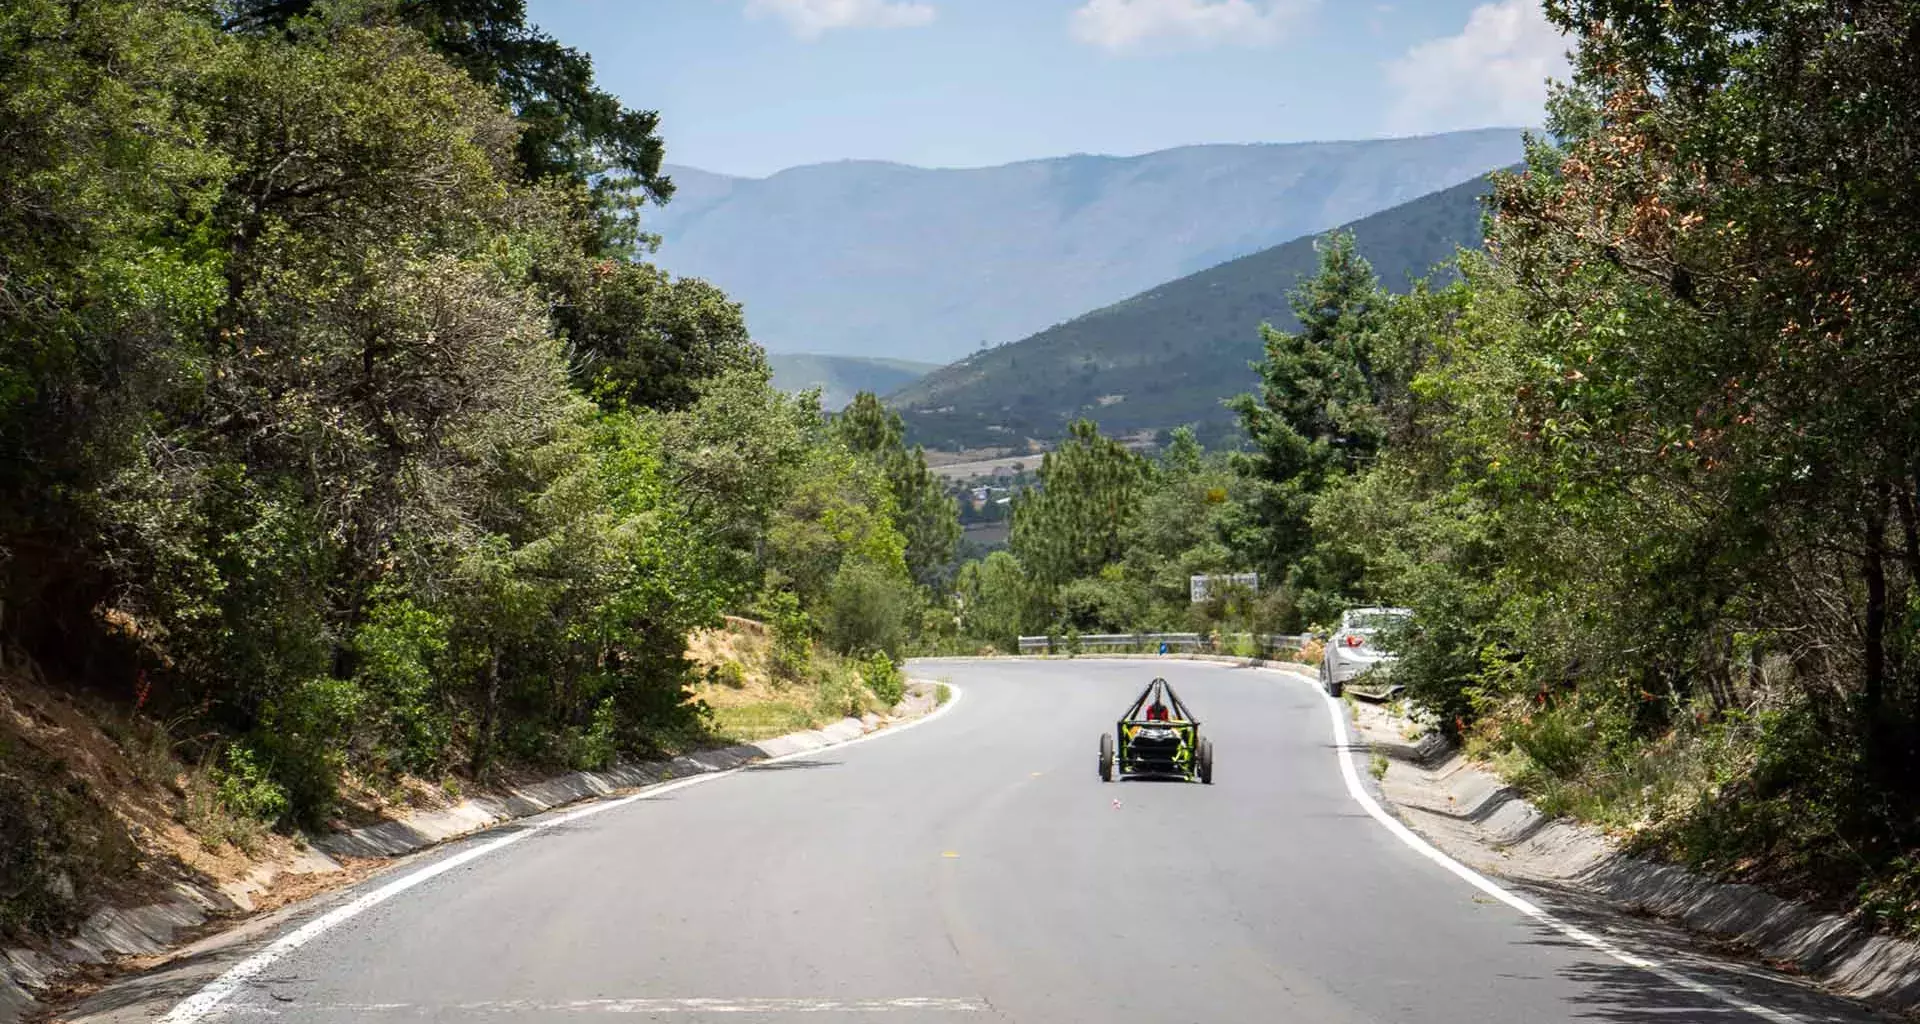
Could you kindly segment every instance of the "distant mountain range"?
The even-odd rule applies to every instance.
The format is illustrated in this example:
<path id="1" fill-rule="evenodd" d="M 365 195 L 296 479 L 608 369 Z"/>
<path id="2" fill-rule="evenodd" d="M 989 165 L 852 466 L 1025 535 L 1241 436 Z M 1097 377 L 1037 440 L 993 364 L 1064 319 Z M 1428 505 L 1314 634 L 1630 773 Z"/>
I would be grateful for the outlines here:
<path id="1" fill-rule="evenodd" d="M 1315 234 L 1171 282 L 1014 343 L 978 353 L 928 375 L 888 398 L 902 409 L 914 440 L 935 449 L 997 448 L 1058 438 L 1071 420 L 1086 415 L 1114 436 L 1194 424 L 1216 438 L 1231 430 L 1233 417 L 1220 400 L 1254 388 L 1257 379 L 1249 364 L 1263 357 L 1259 326 L 1267 321 L 1282 329 L 1296 329 L 1287 294 L 1318 266 Z M 1401 291 L 1462 248 L 1482 245 L 1482 199 L 1491 189 L 1485 176 L 1351 223 L 1357 244 L 1386 286 Z"/>
<path id="2" fill-rule="evenodd" d="M 768 356 L 775 387 L 792 393 L 818 387 L 822 392 L 822 407 L 831 411 L 843 409 L 861 391 L 885 395 L 899 390 L 938 368 L 938 364 L 889 359 L 775 353 Z"/>
<path id="3" fill-rule="evenodd" d="M 1408 139 L 1275 145 L 1201 145 L 1132 157 L 1072 156 L 979 169 L 933 170 L 877 162 L 843 162 L 794 168 L 760 180 L 669 167 L 679 191 L 665 208 L 646 212 L 644 226 L 664 239 L 655 261 L 676 274 L 706 278 L 743 303 L 753 335 L 772 353 L 824 353 L 947 362 L 993 344 L 1003 344 L 1174 278 L 1378 212 L 1521 158 L 1519 130 L 1485 130 Z"/>

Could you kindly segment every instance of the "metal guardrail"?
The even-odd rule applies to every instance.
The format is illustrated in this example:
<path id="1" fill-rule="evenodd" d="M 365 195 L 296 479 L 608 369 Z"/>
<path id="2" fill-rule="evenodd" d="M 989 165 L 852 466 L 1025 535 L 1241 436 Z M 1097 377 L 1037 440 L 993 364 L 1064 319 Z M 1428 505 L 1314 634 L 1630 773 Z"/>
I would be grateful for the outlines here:
<path id="1" fill-rule="evenodd" d="M 1235 647 L 1237 642 L 1251 637 L 1262 654 L 1300 649 L 1312 638 L 1307 635 L 1279 635 L 1223 634 L 1212 636 L 1195 633 L 1134 633 L 1130 634 L 1084 634 L 1077 636 L 1020 636 L 1019 643 L 1020 653 L 1068 653 L 1095 650 L 1135 649 L 1149 652 L 1161 650 L 1163 644 L 1167 651 L 1204 652 L 1215 653 Z"/>

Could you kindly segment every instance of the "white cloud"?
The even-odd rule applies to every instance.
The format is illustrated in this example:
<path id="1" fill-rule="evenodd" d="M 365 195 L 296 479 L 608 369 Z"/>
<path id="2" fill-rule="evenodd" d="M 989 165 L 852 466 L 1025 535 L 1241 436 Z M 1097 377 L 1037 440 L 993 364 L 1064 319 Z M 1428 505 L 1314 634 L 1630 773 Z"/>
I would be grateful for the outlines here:
<path id="1" fill-rule="evenodd" d="M 932 5 L 914 0 L 748 0 L 746 10 L 750 17 L 772 16 L 784 20 L 797 37 L 812 40 L 833 29 L 862 28 L 898 28 L 924 26 L 936 18 L 936 10 Z"/>
<path id="2" fill-rule="evenodd" d="M 1386 72 L 1398 98 L 1388 126 L 1395 132 L 1433 132 L 1487 126 L 1535 126 L 1542 123 L 1548 78 L 1566 78 L 1568 71 L 1567 51 L 1572 43 L 1546 18 L 1539 0 L 1496 0 L 1474 8 L 1462 33 L 1421 43 L 1390 64 Z"/>
<path id="3" fill-rule="evenodd" d="M 1282 40 L 1299 17 L 1317 4 L 1318 0 L 1088 0 L 1072 13 L 1072 33 L 1080 41 L 1116 52 L 1134 51 L 1158 42 L 1203 46 L 1225 44 L 1248 46 L 1271 45 Z"/>

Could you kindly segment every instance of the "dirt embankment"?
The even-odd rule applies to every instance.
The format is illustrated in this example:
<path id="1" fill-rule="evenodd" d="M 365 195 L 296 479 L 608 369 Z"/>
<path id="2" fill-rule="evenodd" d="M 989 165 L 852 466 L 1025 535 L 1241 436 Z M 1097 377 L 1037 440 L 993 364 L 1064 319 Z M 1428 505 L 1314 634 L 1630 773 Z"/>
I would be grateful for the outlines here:
<path id="1" fill-rule="evenodd" d="M 791 658 L 783 669 L 772 630 L 756 620 L 728 617 L 724 628 L 698 631 L 690 636 L 688 657 L 698 666 L 699 680 L 689 688 L 689 698 L 704 703 L 712 712 L 713 732 L 730 740 L 747 742 L 817 727 L 846 717 L 875 718 L 888 712 L 888 700 L 876 693 L 887 687 L 867 678 L 873 667 L 817 648 Z"/>
<path id="2" fill-rule="evenodd" d="M 0 922 L 10 943 L 72 925 L 95 903 L 124 903 L 159 896 L 181 882 L 226 891 L 242 901 L 269 893 L 261 866 L 299 860 L 299 841 L 225 813 L 210 773 L 181 759 L 181 747 L 204 743 L 175 738 L 164 721 L 48 685 L 28 664 L 14 657 L 0 671 L 0 792 L 8 813 L 0 813 L 0 854 L 9 870 L 0 892 Z"/>

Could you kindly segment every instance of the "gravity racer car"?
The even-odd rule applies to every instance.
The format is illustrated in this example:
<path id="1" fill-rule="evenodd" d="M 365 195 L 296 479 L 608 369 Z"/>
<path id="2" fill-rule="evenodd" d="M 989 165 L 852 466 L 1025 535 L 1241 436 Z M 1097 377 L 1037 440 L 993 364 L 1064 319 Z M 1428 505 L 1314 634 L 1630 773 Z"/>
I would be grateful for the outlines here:
<path id="1" fill-rule="evenodd" d="M 1212 784 L 1213 752 L 1211 741 L 1200 736 L 1200 722 L 1194 718 L 1165 679 L 1156 678 L 1144 689 L 1110 733 L 1102 733 L 1099 742 L 1099 776 L 1103 782 L 1112 781 L 1115 776 L 1170 777 Z M 1163 718 L 1153 716 L 1156 710 L 1167 715 Z"/>

